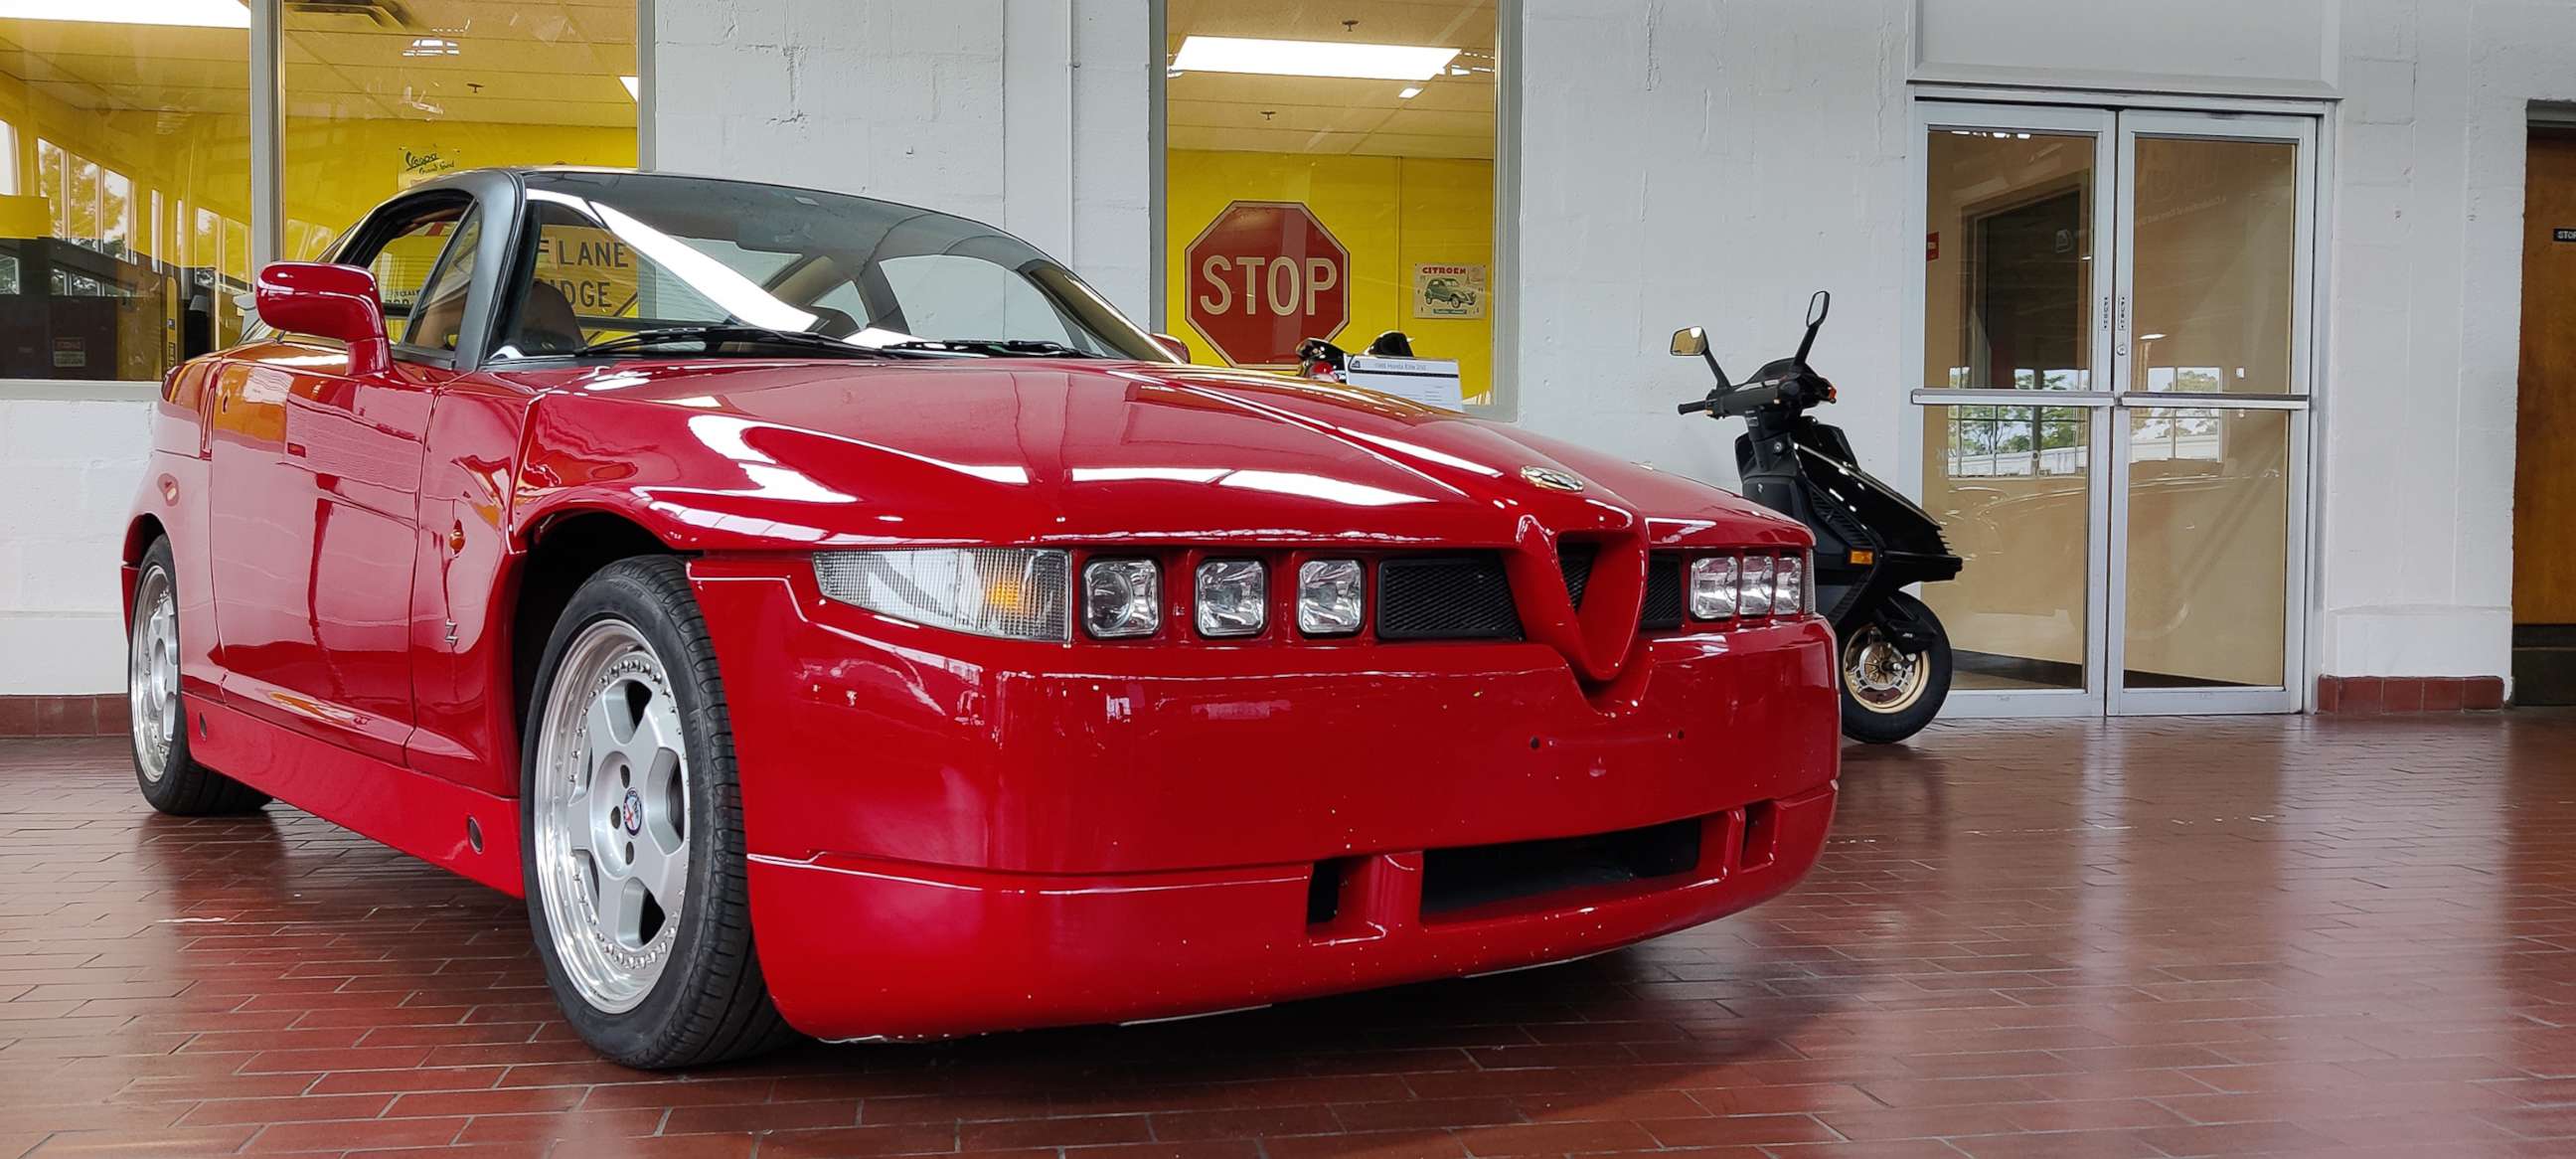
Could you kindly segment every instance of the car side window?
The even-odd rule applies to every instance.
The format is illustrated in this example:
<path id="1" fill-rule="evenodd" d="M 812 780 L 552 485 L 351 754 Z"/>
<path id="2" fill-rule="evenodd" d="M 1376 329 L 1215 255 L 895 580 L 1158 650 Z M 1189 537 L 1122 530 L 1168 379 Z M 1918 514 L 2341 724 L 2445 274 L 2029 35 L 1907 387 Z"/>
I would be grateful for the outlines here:
<path id="1" fill-rule="evenodd" d="M 405 222 L 368 257 L 365 264 L 376 279 L 389 339 L 402 339 L 420 295 L 468 208 L 464 203 L 441 205 Z"/>
<path id="2" fill-rule="evenodd" d="M 451 352 L 457 348 L 476 267 L 480 220 L 479 212 L 469 211 L 454 231 L 430 278 L 415 299 L 403 345 Z"/>

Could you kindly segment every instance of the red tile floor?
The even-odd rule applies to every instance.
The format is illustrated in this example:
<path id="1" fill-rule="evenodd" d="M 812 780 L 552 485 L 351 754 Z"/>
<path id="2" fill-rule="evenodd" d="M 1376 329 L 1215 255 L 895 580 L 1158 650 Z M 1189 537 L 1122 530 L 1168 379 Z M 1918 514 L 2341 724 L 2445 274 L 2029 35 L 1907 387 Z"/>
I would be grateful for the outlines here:
<path id="1" fill-rule="evenodd" d="M 1716 925 L 1575 965 L 1142 1028 L 1045 1032 L 934 1045 L 807 1047 L 756 1064 L 669 1077 L 594 1062 L 553 1017 L 518 905 L 280 806 L 251 820 L 178 821 L 145 811 L 116 740 L 0 742 L 0 1156 L 279 1153 L 511 1156 L 801 1156 L 977 1153 L 1081 1159 L 1579 1155 L 1648 1151 L 1774 1156 L 2576 1155 L 2576 716 L 2519 713 L 2455 718 L 2185 720 L 1941 726 L 1910 749 L 1850 752 L 1842 817 L 1822 868 L 1794 895 Z"/>

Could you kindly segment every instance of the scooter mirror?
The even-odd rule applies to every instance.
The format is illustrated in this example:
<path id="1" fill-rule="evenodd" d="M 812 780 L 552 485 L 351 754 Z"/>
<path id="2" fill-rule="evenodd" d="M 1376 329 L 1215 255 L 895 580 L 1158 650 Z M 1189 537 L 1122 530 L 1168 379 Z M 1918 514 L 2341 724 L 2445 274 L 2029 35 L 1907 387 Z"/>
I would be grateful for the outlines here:
<path id="1" fill-rule="evenodd" d="M 1811 328 L 1823 324 L 1829 312 L 1831 297 L 1829 291 L 1819 290 L 1811 298 L 1807 314 L 1806 325 Z"/>
<path id="2" fill-rule="evenodd" d="M 1691 327 L 1675 331 L 1671 339 L 1669 353 L 1677 357 L 1699 357 L 1707 353 L 1708 347 L 1704 329 L 1699 327 Z"/>

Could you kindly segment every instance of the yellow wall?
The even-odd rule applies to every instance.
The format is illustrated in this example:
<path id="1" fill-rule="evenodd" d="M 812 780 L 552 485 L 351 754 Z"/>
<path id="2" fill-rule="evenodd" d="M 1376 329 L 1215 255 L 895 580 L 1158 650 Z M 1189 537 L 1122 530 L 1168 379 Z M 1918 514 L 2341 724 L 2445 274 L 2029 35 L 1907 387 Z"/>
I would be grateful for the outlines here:
<path id="1" fill-rule="evenodd" d="M 311 257 L 367 210 L 405 189 L 407 168 L 423 179 L 447 172 L 491 166 L 561 164 L 630 167 L 635 164 L 636 131 L 632 128 L 368 119 L 291 118 L 287 121 L 284 186 L 288 230 L 284 246 L 289 257 Z"/>
<path id="2" fill-rule="evenodd" d="M 1409 334 L 1417 356 L 1459 360 L 1465 392 L 1471 401 L 1490 393 L 1492 378 L 1492 171 L 1487 161 L 1174 150 L 1167 155 L 1167 331 L 1188 339 L 1199 362 L 1219 362 L 1209 343 L 1187 322 L 1188 276 L 1185 249 L 1229 202 L 1239 200 L 1293 201 L 1305 204 L 1350 253 L 1349 324 L 1334 341 L 1355 351 L 1389 328 Z M 1486 318 L 1430 319 L 1412 317 L 1412 271 L 1415 264 L 1467 264 L 1488 266 Z"/>

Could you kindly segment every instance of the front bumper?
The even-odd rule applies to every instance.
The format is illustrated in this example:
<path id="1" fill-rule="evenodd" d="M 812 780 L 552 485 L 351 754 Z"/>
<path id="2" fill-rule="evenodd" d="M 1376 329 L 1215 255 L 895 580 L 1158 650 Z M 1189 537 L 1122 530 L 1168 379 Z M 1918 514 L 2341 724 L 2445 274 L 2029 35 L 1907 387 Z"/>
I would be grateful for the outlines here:
<path id="1" fill-rule="evenodd" d="M 742 787 L 755 935 L 772 992 L 792 1025 L 820 1037 L 923 1036 L 1200 1013 L 1302 996 L 1575 958 L 1716 918 L 1785 890 L 1813 863 L 1832 810 L 1838 714 L 1830 630 L 1813 618 L 1735 631 L 1644 639 L 1618 682 L 1588 691 L 1553 650 L 1534 644 L 1059 646 L 990 641 L 895 622 L 821 599 L 807 570 L 764 559 L 704 557 L 692 569 L 725 679 Z M 1434 881 L 1435 912 L 1424 912 L 1425 853 L 1678 826 L 1697 836 L 1686 859 L 1625 880 L 1589 881 L 1462 907 Z M 1322 921 L 1310 884 L 1333 874 Z"/>
<path id="2" fill-rule="evenodd" d="M 1675 877 L 1569 889 L 1427 918 L 1422 912 L 1423 852 L 1373 854 L 1349 865 L 1332 918 L 1309 924 L 1311 863 L 1157 874 L 1055 876 L 980 872 L 829 855 L 801 861 L 755 860 L 750 883 L 761 962 L 782 1012 L 799 1030 L 830 1039 L 935 1037 L 1004 1029 L 1151 1019 L 1245 1008 L 1283 1000 L 1572 959 L 1697 925 L 1753 905 L 1788 888 L 1811 866 L 1825 837 L 1836 791 L 1829 785 L 1766 807 L 1768 832 L 1738 808 L 1704 818 L 1702 861 Z"/>

